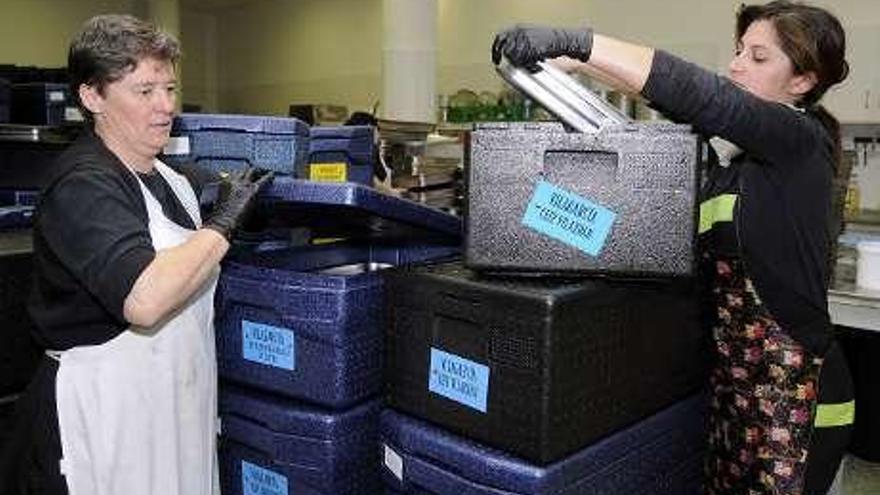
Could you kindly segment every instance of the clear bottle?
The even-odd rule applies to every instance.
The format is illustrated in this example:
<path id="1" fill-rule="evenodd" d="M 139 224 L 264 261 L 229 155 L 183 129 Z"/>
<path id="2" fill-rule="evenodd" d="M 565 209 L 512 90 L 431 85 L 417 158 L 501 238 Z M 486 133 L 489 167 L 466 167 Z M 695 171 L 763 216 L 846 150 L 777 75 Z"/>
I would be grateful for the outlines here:
<path id="1" fill-rule="evenodd" d="M 844 218 L 847 222 L 852 221 L 860 214 L 860 203 L 861 199 L 857 173 L 855 167 L 851 172 L 850 179 L 846 191 L 844 211 Z"/>
<path id="2" fill-rule="evenodd" d="M 444 94 L 439 94 L 441 95 L 437 95 L 437 123 L 440 124 L 448 122 L 448 108 L 449 110 L 448 96 Z"/>

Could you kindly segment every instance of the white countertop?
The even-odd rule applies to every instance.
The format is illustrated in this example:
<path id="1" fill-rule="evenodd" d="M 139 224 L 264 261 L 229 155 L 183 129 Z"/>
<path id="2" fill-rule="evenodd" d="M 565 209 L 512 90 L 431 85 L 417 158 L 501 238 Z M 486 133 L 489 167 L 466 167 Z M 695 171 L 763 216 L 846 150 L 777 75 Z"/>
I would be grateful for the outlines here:
<path id="1" fill-rule="evenodd" d="M 861 224 L 849 223 L 846 229 L 846 233 L 839 238 L 838 261 L 835 273 L 836 280 L 828 294 L 828 307 L 831 319 L 834 324 L 855 328 L 880 332 L 880 291 L 865 289 L 855 286 L 855 245 L 862 240 L 880 240 L 880 226 L 871 224 Z"/>
<path id="2" fill-rule="evenodd" d="M 839 287 L 829 290 L 828 297 L 829 313 L 834 324 L 855 328 L 880 332 L 880 291 L 871 291 L 851 285 Z"/>

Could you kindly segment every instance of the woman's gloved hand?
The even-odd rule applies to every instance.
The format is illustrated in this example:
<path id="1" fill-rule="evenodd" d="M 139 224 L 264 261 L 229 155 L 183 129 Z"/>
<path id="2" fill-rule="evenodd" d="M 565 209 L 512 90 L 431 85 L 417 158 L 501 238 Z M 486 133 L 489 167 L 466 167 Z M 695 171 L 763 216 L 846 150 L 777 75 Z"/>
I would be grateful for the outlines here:
<path id="1" fill-rule="evenodd" d="M 255 198 L 260 188 L 272 179 L 273 173 L 269 172 L 256 179 L 254 168 L 249 167 L 245 170 L 232 173 L 221 186 L 221 190 L 225 190 L 216 204 L 212 214 L 203 226 L 216 231 L 229 240 L 234 231 L 247 216 L 252 207 Z"/>
<path id="2" fill-rule="evenodd" d="M 492 59 L 495 64 L 500 63 L 503 54 L 511 63 L 517 66 L 530 66 L 541 60 L 563 56 L 567 56 L 585 62 L 589 60 L 593 43 L 593 32 L 591 28 L 567 29 L 519 24 L 496 35 L 492 49 Z"/>

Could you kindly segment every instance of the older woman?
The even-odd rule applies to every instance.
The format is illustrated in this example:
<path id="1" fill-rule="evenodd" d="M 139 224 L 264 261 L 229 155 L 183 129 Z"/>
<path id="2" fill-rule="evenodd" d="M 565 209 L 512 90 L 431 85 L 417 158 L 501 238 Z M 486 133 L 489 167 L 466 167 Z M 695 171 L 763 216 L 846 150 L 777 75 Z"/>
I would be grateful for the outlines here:
<path id="1" fill-rule="evenodd" d="M 718 143 L 701 207 L 700 240 L 707 295 L 713 302 L 707 313 L 717 316 L 711 329 L 716 345 L 716 364 L 711 377 L 712 393 L 706 491 L 718 495 L 825 494 L 832 480 L 848 439 L 854 412 L 850 376 L 828 319 L 826 294 L 831 180 L 840 157 L 840 136 L 837 122 L 818 102 L 827 90 L 846 78 L 845 35 L 839 21 L 826 10 L 798 3 L 776 1 L 763 5 L 744 6 L 738 13 L 735 33 L 736 49 L 727 77 L 721 77 L 661 51 L 595 34 L 589 28 L 571 29 L 519 26 L 499 34 L 492 49 L 496 63 L 503 54 L 516 64 L 529 66 L 540 59 L 567 56 L 567 63 L 620 89 L 642 94 L 673 119 L 686 122 Z"/>
<path id="2" fill-rule="evenodd" d="M 108 15 L 90 19 L 70 45 L 68 65 L 72 88 L 91 126 L 59 159 L 41 198 L 34 230 L 35 288 L 29 308 L 37 326 L 36 339 L 47 348 L 47 357 L 21 401 L 21 412 L 29 421 L 13 444 L 18 450 L 17 489 L 29 493 L 194 495 L 216 493 L 216 376 L 213 327 L 213 296 L 220 261 L 229 248 L 228 237 L 249 208 L 261 183 L 248 172 L 232 178 L 230 194 L 219 204 L 211 218 L 202 223 L 195 194 L 189 182 L 156 158 L 167 142 L 175 109 L 177 41 L 148 24 L 130 16 Z"/>

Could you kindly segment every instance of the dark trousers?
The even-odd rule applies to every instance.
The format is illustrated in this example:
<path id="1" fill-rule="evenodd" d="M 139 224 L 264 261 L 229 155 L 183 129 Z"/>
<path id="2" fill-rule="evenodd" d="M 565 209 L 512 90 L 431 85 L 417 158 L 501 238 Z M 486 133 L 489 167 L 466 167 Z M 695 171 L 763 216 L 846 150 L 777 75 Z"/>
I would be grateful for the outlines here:
<path id="1" fill-rule="evenodd" d="M 59 461 L 61 456 L 61 450 L 55 396 L 55 380 L 59 364 L 52 358 L 44 357 L 32 381 L 17 402 L 14 423 L 14 431 L 10 440 L 0 454 L 0 495 L 66 495 L 68 492 L 65 480 L 60 471 Z"/>
<path id="2" fill-rule="evenodd" d="M 826 495 L 833 482 L 843 456 L 850 442 L 853 424 L 839 426 L 815 428 L 812 434 L 805 475 L 804 495 Z M 854 398 L 852 379 L 846 361 L 839 345 L 833 344 L 826 356 L 819 382 L 819 402 L 825 404 L 846 402 Z M 858 404 L 856 404 L 856 415 L 858 415 Z"/>

